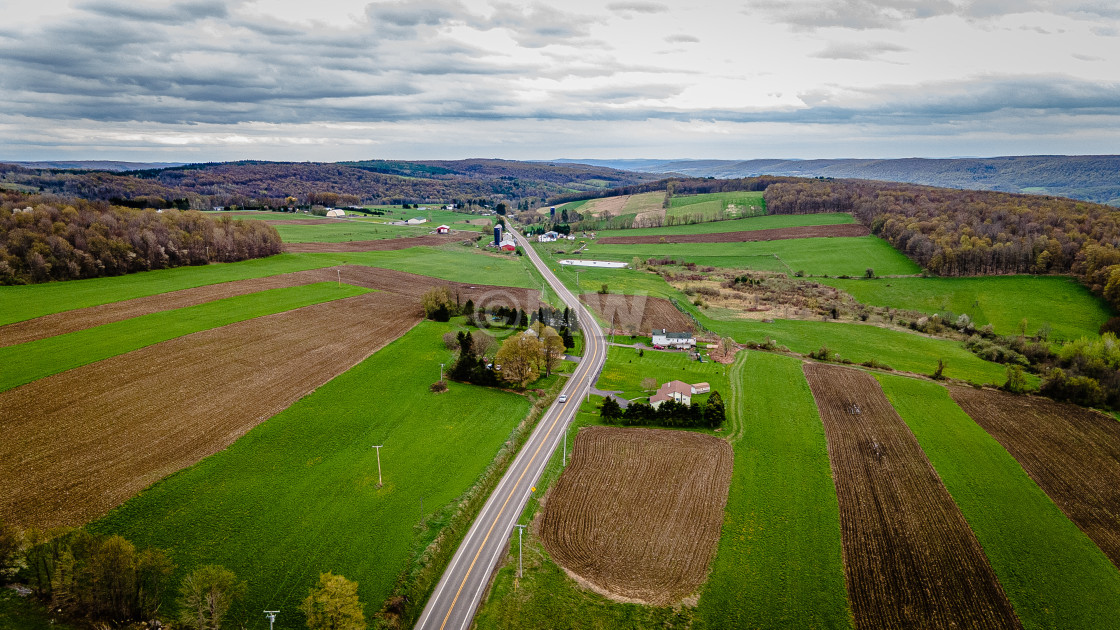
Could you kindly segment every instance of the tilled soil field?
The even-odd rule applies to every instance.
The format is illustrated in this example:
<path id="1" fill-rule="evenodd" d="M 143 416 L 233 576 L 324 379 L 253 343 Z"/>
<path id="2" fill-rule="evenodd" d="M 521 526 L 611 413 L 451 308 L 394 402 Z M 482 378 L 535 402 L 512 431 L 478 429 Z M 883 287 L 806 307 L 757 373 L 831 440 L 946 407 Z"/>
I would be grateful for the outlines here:
<path id="1" fill-rule="evenodd" d="M 647 429 L 593 427 L 581 429 L 575 440 L 571 462 L 548 496 L 538 529 L 549 554 L 563 567 L 606 595 L 658 605 L 674 603 L 696 591 L 704 580 L 719 537 L 732 469 L 733 453 L 729 443 L 714 437 L 690 432 Z"/>
<path id="2" fill-rule="evenodd" d="M 869 229 L 861 224 L 840 224 L 836 225 L 806 226 L 747 231 L 701 234 L 679 234 L 606 237 L 598 239 L 599 244 L 646 244 L 669 243 L 716 243 L 764 241 L 809 238 L 832 237 L 857 237 L 870 235 Z"/>
<path id="3" fill-rule="evenodd" d="M 913 435 L 886 398 L 876 379 L 863 371 L 811 362 L 803 368 L 819 409 L 826 432 L 830 460 L 840 508 L 842 543 L 849 598 L 857 628 L 1019 628 L 1020 624 L 983 551 L 965 519 L 926 458 Z"/>
<path id="4" fill-rule="evenodd" d="M 423 317 L 419 296 L 432 286 L 449 285 L 467 299 L 490 305 L 522 303 L 536 309 L 536 290 L 463 285 L 412 274 L 365 267 L 344 268 L 343 281 L 380 290 L 373 293 L 271 315 L 192 334 L 71 370 L 0 393 L 0 519 L 27 527 L 77 525 L 99 517 L 156 480 L 223 449 L 247 431 L 403 334 Z M 317 271 L 337 277 L 334 267 Z"/>
<path id="5" fill-rule="evenodd" d="M 481 237 L 477 231 L 467 233 L 453 233 L 445 235 L 427 235 L 411 237 L 382 239 L 378 240 L 354 241 L 331 243 L 319 242 L 297 243 L 284 243 L 284 251 L 290 253 L 313 253 L 317 252 L 336 253 L 397 250 L 420 246 L 436 246 L 468 240 L 474 241 Z"/>
<path id="6" fill-rule="evenodd" d="M 1004 447 L 1070 520 L 1097 544 L 1114 565 L 1120 567 L 1120 423 L 1098 412 L 1033 396 L 1018 396 L 994 390 L 980 390 L 964 387 L 950 387 L 951 396 L 965 412 Z"/>
<path id="7" fill-rule="evenodd" d="M 501 304 L 531 311 L 537 307 L 539 294 L 536 290 L 499 287 L 472 289 L 467 285 L 409 273 L 361 266 L 340 266 L 282 274 L 274 276 L 221 283 L 57 313 L 0 327 L 0 348 L 85 329 L 161 311 L 187 307 L 219 299 L 249 294 L 271 289 L 338 280 L 358 286 L 419 296 L 434 286 L 446 285 L 461 291 L 463 299 L 486 300 L 494 306 Z"/>
<path id="8" fill-rule="evenodd" d="M 339 223 L 339 219 L 264 219 L 264 222 L 271 225 L 318 225 Z"/>
<path id="9" fill-rule="evenodd" d="M 648 335 L 651 330 L 663 328 L 671 332 L 694 332 L 695 328 L 692 320 L 676 308 L 666 299 L 641 295 L 601 294 L 580 294 L 580 299 L 589 306 L 610 326 L 614 323 L 623 331 L 629 330 Z"/>

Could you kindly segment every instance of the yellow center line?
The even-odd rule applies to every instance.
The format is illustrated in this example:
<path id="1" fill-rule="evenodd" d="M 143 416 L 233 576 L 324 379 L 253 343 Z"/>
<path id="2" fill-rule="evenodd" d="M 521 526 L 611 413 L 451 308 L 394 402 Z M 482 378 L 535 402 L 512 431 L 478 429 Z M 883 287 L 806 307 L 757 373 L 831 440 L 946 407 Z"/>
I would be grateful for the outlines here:
<path id="1" fill-rule="evenodd" d="M 472 571 L 481 553 L 509 502 L 520 485 L 522 480 L 548 439 L 570 401 L 565 402 L 557 415 L 529 461 L 525 464 L 524 469 L 503 503 L 502 507 L 494 519 L 476 554 L 468 568 L 444 619 L 439 629 L 443 630 Z M 588 378 L 591 371 L 589 367 L 580 378 L 580 384 L 576 389 L 582 388 L 584 380 Z M 596 348 L 598 342 L 596 337 Z"/>

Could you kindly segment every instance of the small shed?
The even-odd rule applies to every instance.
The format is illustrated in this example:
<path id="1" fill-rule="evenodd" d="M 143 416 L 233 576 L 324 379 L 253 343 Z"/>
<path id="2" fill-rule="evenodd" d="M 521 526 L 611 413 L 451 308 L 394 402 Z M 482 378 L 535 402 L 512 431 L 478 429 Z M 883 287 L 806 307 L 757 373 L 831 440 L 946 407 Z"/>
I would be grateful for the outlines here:
<path id="1" fill-rule="evenodd" d="M 441 225 L 436 228 L 436 234 L 449 234 L 451 228 L 447 225 Z"/>

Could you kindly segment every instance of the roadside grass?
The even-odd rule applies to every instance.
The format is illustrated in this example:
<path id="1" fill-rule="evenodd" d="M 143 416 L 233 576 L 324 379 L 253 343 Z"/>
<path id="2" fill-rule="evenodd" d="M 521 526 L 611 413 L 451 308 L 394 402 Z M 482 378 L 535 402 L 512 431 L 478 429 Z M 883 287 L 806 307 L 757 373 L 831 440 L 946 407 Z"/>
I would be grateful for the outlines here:
<path id="1" fill-rule="evenodd" d="M 824 279 L 820 282 L 846 291 L 865 304 L 918 310 L 929 313 L 942 313 L 949 311 L 957 315 L 967 313 L 978 327 L 991 322 L 997 334 L 1006 335 L 1018 334 L 1021 320 L 1027 319 L 1027 333 L 1032 334 L 1045 325 L 1051 326 L 1051 339 L 1076 339 L 1084 336 L 1097 337 L 1100 326 L 1114 314 L 1103 300 L 1091 294 L 1087 288 L 1066 276 L 1005 276 L 957 278 L 884 278 L 869 280 Z"/>
<path id="2" fill-rule="evenodd" d="M 248 433 L 231 447 L 161 481 L 89 527 L 96 532 L 122 534 L 141 547 L 156 546 L 168 549 L 178 568 L 174 580 L 200 565 L 214 563 L 226 566 L 249 584 L 244 598 L 232 609 L 229 626 L 258 625 L 261 610 L 289 610 L 284 628 L 303 624 L 296 610 L 321 571 L 333 571 L 359 583 L 359 595 L 370 615 L 379 608 L 412 558 L 442 531 L 436 526 L 478 480 L 531 406 L 527 399 L 512 393 L 450 382 L 448 393 L 433 394 L 427 389 L 452 354 L 442 345 L 441 335 L 456 325 L 426 322 Z M 380 445 L 380 465 L 385 485 L 378 489 L 378 459 L 371 445 Z"/>
<path id="3" fill-rule="evenodd" d="M 841 358 L 857 363 L 875 360 L 901 371 L 930 375 L 936 370 L 939 358 L 945 360 L 944 376 L 980 384 L 1003 384 L 1006 380 L 1006 367 L 1000 364 L 984 361 L 964 348 L 959 342 L 862 324 L 834 322 L 791 320 L 775 320 L 771 323 L 745 320 L 733 321 L 716 320 L 701 316 L 701 323 L 722 336 L 730 336 L 740 343 L 753 342 L 762 343 L 768 336 L 776 343 L 800 354 L 808 354 L 826 346 Z M 1038 377 L 1028 374 L 1028 380 L 1034 388 L 1039 382 Z"/>
<path id="4" fill-rule="evenodd" d="M 579 257 L 586 259 L 618 260 L 629 262 L 636 256 L 641 259 L 666 257 L 705 266 L 776 271 L 792 274 L 798 270 L 810 275 L 839 275 L 862 276 L 869 267 L 881 275 L 908 275 L 920 272 L 920 268 L 883 240 L 873 236 L 859 237 L 811 238 L 739 243 L 591 244 Z M 558 248 L 557 244 L 541 244 L 547 246 L 544 250 L 551 252 Z M 571 248 L 565 242 L 561 248 Z"/>
<path id="5" fill-rule="evenodd" d="M 326 282 L 306 285 L 273 289 L 250 294 L 221 299 L 193 306 L 159 312 L 52 337 L 0 348 L 0 363 L 6 366 L 0 376 L 0 392 L 54 374 L 181 336 L 246 320 L 320 303 L 368 293 L 370 289 Z"/>
<path id="6" fill-rule="evenodd" d="M 233 263 L 215 263 L 210 265 L 181 267 L 118 276 L 30 285 L 0 287 L 0 325 L 30 319 L 48 314 L 218 283 L 263 277 L 342 264 L 364 265 L 404 271 L 460 282 L 532 288 L 540 288 L 543 281 L 524 257 L 488 255 L 461 245 L 448 245 L 437 248 L 423 247 L 378 252 L 285 254 Z"/>
<path id="7" fill-rule="evenodd" d="M 722 534 L 709 578 L 696 609 L 697 628 L 849 628 L 853 625 L 847 602 L 838 508 L 824 431 L 812 396 L 797 359 L 761 352 L 742 352 L 734 363 L 732 397 L 728 404 L 735 461 Z"/>
<path id="8" fill-rule="evenodd" d="M 850 224 L 855 222 L 853 217 L 846 213 L 823 213 L 819 214 L 785 215 L 769 215 L 737 219 L 651 228 L 638 228 L 622 230 L 605 230 L 595 234 L 599 238 L 611 236 L 633 236 L 719 233 L 820 225 Z"/>
<path id="9" fill-rule="evenodd" d="M 1120 573 L 1094 543 L 1055 506 L 1008 452 L 955 404 L 944 387 L 934 383 L 896 376 L 876 374 L 889 400 L 914 433 L 926 455 L 971 526 L 1025 628 L 1100 628 L 1113 626 L 1120 617 Z"/>
<path id="10" fill-rule="evenodd" d="M 620 397 L 630 400 L 649 396 L 655 392 L 641 390 L 641 380 L 648 377 L 656 378 L 659 385 L 672 380 L 680 380 L 688 383 L 709 382 L 713 391 L 719 391 L 726 404 L 730 391 L 728 376 L 729 366 L 709 361 L 703 363 L 690 359 L 686 352 L 646 350 L 640 355 L 637 349 L 614 346 L 609 346 L 606 362 L 599 378 L 597 388 L 608 391 L 622 390 Z M 693 403 L 706 401 L 710 394 L 699 394 L 692 397 Z M 620 343 L 626 343 L 630 338 L 618 337 Z"/>

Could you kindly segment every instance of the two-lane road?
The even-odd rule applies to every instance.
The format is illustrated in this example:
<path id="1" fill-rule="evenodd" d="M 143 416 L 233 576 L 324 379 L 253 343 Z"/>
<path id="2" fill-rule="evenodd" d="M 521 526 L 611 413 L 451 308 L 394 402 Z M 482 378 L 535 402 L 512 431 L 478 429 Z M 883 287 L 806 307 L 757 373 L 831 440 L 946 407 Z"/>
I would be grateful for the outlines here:
<path id="1" fill-rule="evenodd" d="M 549 408 L 487 501 L 449 564 L 415 627 L 427 630 L 462 630 L 468 628 L 496 564 L 506 549 L 510 535 L 551 455 L 559 445 L 567 427 L 578 410 L 583 395 L 596 380 L 605 361 L 606 347 L 602 333 L 594 318 L 573 294 L 567 289 L 544 263 L 521 234 L 511 231 L 527 255 L 559 296 L 578 316 L 585 341 L 583 357 L 562 391 L 568 397 L 565 403 L 556 402 Z"/>

